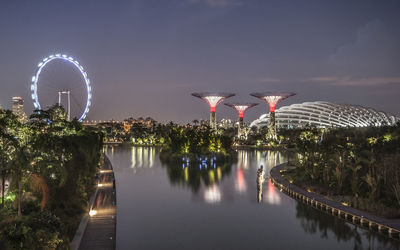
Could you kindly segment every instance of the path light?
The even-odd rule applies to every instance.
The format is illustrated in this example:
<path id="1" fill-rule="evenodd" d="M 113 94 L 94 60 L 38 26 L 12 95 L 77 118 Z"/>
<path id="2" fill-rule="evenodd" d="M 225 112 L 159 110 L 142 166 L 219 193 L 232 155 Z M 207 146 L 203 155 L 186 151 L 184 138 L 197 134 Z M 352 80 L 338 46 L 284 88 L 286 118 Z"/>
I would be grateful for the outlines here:
<path id="1" fill-rule="evenodd" d="M 95 210 L 90 210 L 89 214 L 91 217 L 97 214 L 97 211 Z"/>

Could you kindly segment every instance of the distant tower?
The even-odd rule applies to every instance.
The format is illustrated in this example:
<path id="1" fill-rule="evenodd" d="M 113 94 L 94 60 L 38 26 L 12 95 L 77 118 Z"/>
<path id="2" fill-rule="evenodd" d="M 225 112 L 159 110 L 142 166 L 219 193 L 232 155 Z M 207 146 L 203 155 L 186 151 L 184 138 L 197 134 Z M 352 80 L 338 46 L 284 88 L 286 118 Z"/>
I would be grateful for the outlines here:
<path id="1" fill-rule="evenodd" d="M 238 138 L 242 138 L 243 136 L 243 130 L 244 126 L 243 122 L 244 114 L 246 111 L 248 109 L 257 105 L 259 104 L 257 103 L 225 103 L 225 105 L 234 108 L 238 113 L 238 120 L 239 124 L 238 131 Z"/>
<path id="2" fill-rule="evenodd" d="M 18 117 L 21 122 L 26 122 L 27 118 L 26 115 L 24 111 L 24 101 L 22 97 L 12 97 L 12 112 Z"/>
<path id="3" fill-rule="evenodd" d="M 276 129 L 275 116 L 275 109 L 277 104 L 283 100 L 287 98 L 295 95 L 295 93 L 289 92 L 264 92 L 262 93 L 251 93 L 250 95 L 260 99 L 266 102 L 269 106 L 269 134 L 269 138 L 276 139 L 277 139 Z"/>
<path id="4" fill-rule="evenodd" d="M 208 104 L 209 104 L 210 108 L 210 126 L 213 130 L 217 128 L 216 123 L 216 108 L 220 102 L 221 103 L 224 99 L 234 96 L 236 94 L 230 93 L 213 93 L 206 92 L 202 93 L 192 93 L 192 95 L 201 99 Z"/>

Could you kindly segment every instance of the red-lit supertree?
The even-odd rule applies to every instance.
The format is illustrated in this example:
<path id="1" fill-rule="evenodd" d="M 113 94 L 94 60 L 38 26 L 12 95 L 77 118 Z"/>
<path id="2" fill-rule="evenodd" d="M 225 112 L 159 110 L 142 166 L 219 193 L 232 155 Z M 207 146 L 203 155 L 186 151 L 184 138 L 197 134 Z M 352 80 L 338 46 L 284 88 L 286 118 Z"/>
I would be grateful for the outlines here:
<path id="1" fill-rule="evenodd" d="M 246 111 L 248 109 L 257 105 L 259 104 L 257 103 L 225 103 L 225 105 L 234 108 L 238 113 L 238 120 L 239 124 L 238 131 L 238 136 L 240 139 L 243 135 L 244 121 L 243 123 L 244 114 Z"/>
<path id="2" fill-rule="evenodd" d="M 287 98 L 295 95 L 295 93 L 289 92 L 264 92 L 262 93 L 251 93 L 250 95 L 260 99 L 266 102 L 269 106 L 269 138 L 277 139 L 276 129 L 275 114 L 275 109 L 277 104 L 283 100 Z"/>
<path id="3" fill-rule="evenodd" d="M 221 103 L 224 99 L 234 96 L 236 94 L 230 93 L 214 93 L 204 92 L 202 93 L 192 93 L 192 95 L 201 99 L 209 105 L 210 109 L 210 127 L 214 129 L 216 129 L 216 108 L 220 102 Z"/>

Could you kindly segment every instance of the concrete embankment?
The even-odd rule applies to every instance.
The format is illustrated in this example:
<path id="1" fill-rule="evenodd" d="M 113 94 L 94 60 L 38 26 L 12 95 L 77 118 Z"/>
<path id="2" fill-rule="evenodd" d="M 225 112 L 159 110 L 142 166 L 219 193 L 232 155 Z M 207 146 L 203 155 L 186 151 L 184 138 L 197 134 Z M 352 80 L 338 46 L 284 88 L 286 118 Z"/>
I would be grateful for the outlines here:
<path id="1" fill-rule="evenodd" d="M 400 219 L 386 219 L 373 215 L 328 199 L 321 195 L 311 192 L 306 191 L 289 182 L 289 181 L 282 177 L 282 173 L 288 170 L 287 162 L 283 164 L 278 165 L 271 169 L 270 173 L 270 177 L 273 183 L 284 193 L 293 198 L 309 205 L 317 209 L 328 213 L 354 224 L 382 234 L 395 239 L 400 239 Z"/>
<path id="2" fill-rule="evenodd" d="M 83 217 L 73 240 L 71 243 L 71 249 L 75 250 L 78 249 L 115 249 L 116 241 L 116 198 L 115 179 L 113 169 L 111 163 L 108 158 L 104 154 L 104 163 L 98 174 L 98 181 L 97 188 L 90 200 L 89 205 L 89 213 Z"/>

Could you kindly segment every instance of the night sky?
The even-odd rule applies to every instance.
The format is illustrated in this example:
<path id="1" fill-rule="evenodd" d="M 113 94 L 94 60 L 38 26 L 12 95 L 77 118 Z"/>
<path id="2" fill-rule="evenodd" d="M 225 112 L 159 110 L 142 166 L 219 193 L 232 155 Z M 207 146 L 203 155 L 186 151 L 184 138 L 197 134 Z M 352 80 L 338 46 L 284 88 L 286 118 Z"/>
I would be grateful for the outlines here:
<path id="1" fill-rule="evenodd" d="M 160 0 L 120 1 L 82 0 L 78 1 L 0 0 L 0 104 L 6 108 L 11 108 L 11 96 L 21 96 L 26 100 L 25 111 L 29 114 L 33 108 L 30 96 L 30 81 L 40 60 L 53 53 L 64 53 L 77 59 L 86 69 L 93 85 L 93 104 L 88 119 L 121 119 L 129 117 L 150 116 L 159 121 L 174 121 L 184 123 L 197 119 L 208 119 L 208 106 L 200 100 L 191 96 L 192 92 L 217 91 L 237 93 L 228 101 L 260 102 L 248 94 L 252 92 L 263 91 L 294 91 L 297 95 L 282 102 L 280 106 L 295 103 L 320 100 L 368 106 L 400 116 L 400 1 L 345 1 L 317 1 L 220 0 Z M 244 120 L 249 121 L 267 112 L 267 106 L 263 104 L 248 110 Z M 236 120 L 236 111 L 221 104 L 217 109 L 217 118 L 227 117 Z"/>

